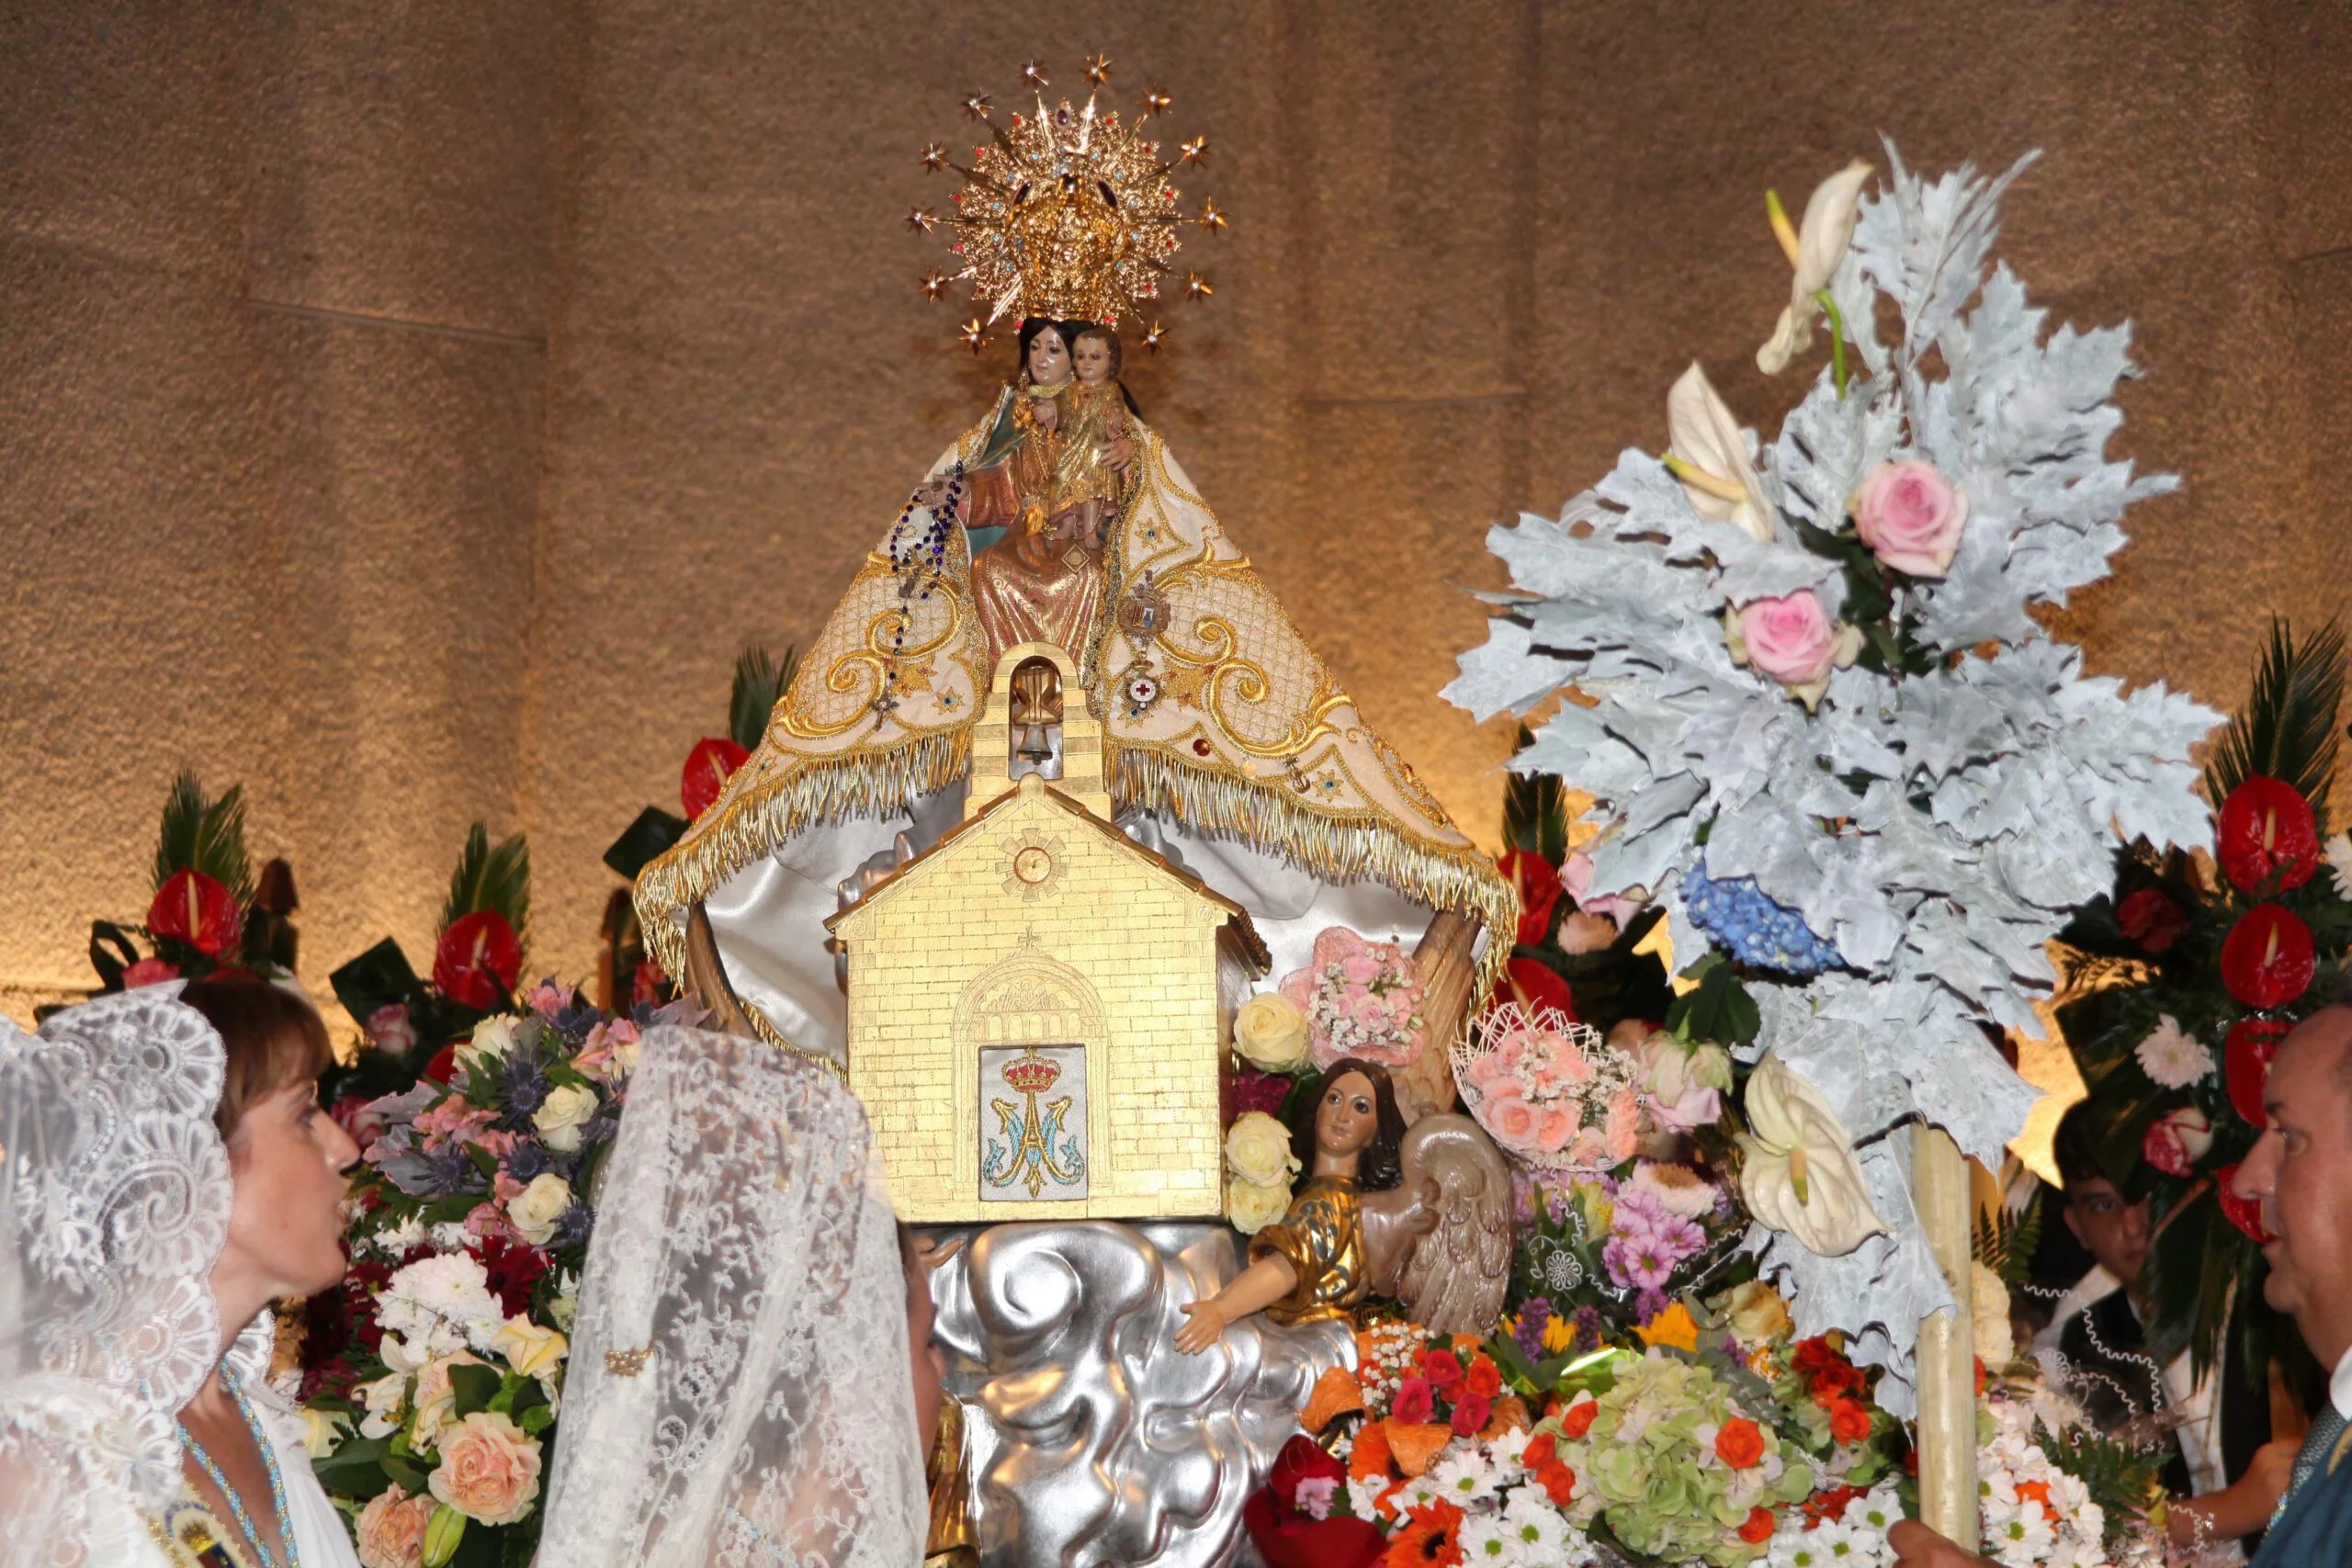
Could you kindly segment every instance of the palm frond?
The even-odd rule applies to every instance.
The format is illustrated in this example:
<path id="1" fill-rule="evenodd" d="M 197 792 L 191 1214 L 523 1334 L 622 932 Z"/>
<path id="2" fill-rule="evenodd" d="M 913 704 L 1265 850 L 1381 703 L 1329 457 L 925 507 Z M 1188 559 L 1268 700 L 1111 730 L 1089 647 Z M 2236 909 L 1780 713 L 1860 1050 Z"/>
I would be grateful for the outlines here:
<path id="1" fill-rule="evenodd" d="M 216 800 L 207 800 L 198 777 L 190 771 L 175 776 L 164 806 L 153 866 L 153 881 L 157 888 L 179 871 L 198 871 L 224 886 L 241 908 L 251 903 L 254 875 L 244 841 L 244 807 L 241 786 L 232 786 Z"/>
<path id="2" fill-rule="evenodd" d="M 2324 807 L 2337 758 L 2336 719 L 2342 695 L 2346 664 L 2345 637 L 2335 619 L 2298 643 L 2287 620 L 2274 616 L 2248 698 L 2215 746 L 2205 774 L 2209 795 L 2216 807 L 2247 777 L 2258 774 L 2278 778 L 2301 791 L 2318 809 Z"/>
<path id="3" fill-rule="evenodd" d="M 787 646 L 781 660 L 771 660 L 763 646 L 747 643 L 737 660 L 730 698 L 729 736 L 747 750 L 757 750 L 775 705 L 790 683 L 798 665 L 796 648 Z"/>
<path id="4" fill-rule="evenodd" d="M 1560 778 L 1553 774 L 1510 772 L 1506 774 L 1504 810 L 1504 835 L 1507 847 L 1534 852 L 1555 866 L 1562 863 L 1567 854 L 1568 821 Z M 1531 731 L 1521 726 L 1514 751 L 1525 750 L 1533 741 Z"/>
<path id="5" fill-rule="evenodd" d="M 529 855 L 526 836 L 518 833 L 492 848 L 482 822 L 472 824 L 452 879 L 441 922 L 445 928 L 464 915 L 485 909 L 498 913 L 527 946 L 526 928 L 529 905 Z"/>

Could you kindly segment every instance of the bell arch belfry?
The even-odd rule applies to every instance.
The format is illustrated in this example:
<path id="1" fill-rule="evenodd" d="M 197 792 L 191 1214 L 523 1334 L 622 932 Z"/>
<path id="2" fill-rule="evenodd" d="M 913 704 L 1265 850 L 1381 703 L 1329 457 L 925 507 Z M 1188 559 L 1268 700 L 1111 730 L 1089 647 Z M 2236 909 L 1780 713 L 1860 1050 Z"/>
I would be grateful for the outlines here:
<path id="1" fill-rule="evenodd" d="M 975 734 L 966 820 L 827 922 L 848 958 L 848 1076 L 869 1115 L 902 1216 L 920 1224 L 1032 1220 L 1213 1218 L 1222 1213 L 1221 1113 L 1233 1014 L 1270 960 L 1244 908 L 1117 831 L 1102 787 L 1101 732 L 1071 659 L 1057 646 L 1026 643 L 1005 650 Z"/>

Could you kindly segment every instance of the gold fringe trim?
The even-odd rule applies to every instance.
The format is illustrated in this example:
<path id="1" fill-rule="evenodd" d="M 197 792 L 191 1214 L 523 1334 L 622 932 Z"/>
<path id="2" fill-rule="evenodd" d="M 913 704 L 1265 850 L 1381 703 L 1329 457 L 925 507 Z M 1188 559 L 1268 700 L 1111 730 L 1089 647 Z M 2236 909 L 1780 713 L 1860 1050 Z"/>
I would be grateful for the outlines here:
<path id="1" fill-rule="evenodd" d="M 1183 763 L 1147 750 L 1118 744 L 1107 736 L 1113 798 L 1120 805 L 1166 811 L 1193 828 L 1233 833 L 1253 843 L 1277 845 L 1298 867 L 1338 882 L 1371 877 L 1434 909 L 1451 910 L 1478 921 L 1488 933 L 1472 1005 L 1475 1012 L 1501 980 L 1510 955 L 1519 913 L 1517 892 L 1489 860 L 1472 847 L 1436 846 L 1417 842 L 1380 816 L 1355 822 L 1322 814 L 1278 786 Z"/>
<path id="2" fill-rule="evenodd" d="M 916 798 L 948 786 L 968 770 L 970 727 L 968 723 L 948 733 L 922 736 L 884 749 L 854 748 L 833 757 L 811 761 L 727 805 L 717 820 L 691 830 L 685 839 L 642 869 L 632 898 L 645 939 L 668 975 L 684 974 L 684 938 L 674 916 L 797 832 L 857 816 L 878 816 L 904 809 Z"/>

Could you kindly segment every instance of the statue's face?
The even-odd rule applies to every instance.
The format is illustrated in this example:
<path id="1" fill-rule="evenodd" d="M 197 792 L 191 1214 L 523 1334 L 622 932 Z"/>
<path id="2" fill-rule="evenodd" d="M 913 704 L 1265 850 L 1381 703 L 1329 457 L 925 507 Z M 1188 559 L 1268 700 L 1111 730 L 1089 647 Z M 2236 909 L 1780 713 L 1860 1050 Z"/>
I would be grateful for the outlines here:
<path id="1" fill-rule="evenodd" d="M 1354 1157 L 1369 1145 L 1377 1133 L 1378 1121 L 1375 1091 L 1371 1080 L 1360 1072 L 1349 1072 L 1329 1084 L 1317 1112 L 1316 1139 L 1318 1153 L 1336 1159 Z"/>
<path id="2" fill-rule="evenodd" d="M 1057 386 L 1069 378 L 1071 373 L 1071 360 L 1069 349 L 1057 329 L 1046 328 L 1040 331 L 1032 338 L 1027 353 L 1027 369 L 1033 384 L 1045 387 Z"/>
<path id="3" fill-rule="evenodd" d="M 1113 378 L 1113 357 L 1111 344 L 1102 334 L 1090 333 L 1080 337 L 1072 352 L 1076 376 L 1080 384 L 1091 388 L 1103 385 Z"/>

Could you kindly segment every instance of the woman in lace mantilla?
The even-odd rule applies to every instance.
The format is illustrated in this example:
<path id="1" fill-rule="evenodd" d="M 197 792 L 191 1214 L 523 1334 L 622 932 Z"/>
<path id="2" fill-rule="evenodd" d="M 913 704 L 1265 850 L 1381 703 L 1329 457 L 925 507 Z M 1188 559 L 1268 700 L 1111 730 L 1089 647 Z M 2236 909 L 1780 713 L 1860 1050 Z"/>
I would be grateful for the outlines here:
<path id="1" fill-rule="evenodd" d="M 0 1145 L 8 1155 L 0 1191 L 0 1541 L 62 1568 L 199 1564 L 221 1568 L 357 1568 L 344 1526 L 311 1472 L 300 1418 L 265 1381 L 274 1333 L 273 1299 L 325 1290 L 342 1279 L 342 1172 L 357 1156 L 350 1139 L 316 1105 L 316 1077 L 329 1058 L 323 1026 L 301 998 L 245 975 L 107 998 L 60 1013 L 29 1037 L 0 1019 Z"/>

